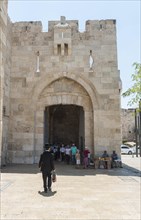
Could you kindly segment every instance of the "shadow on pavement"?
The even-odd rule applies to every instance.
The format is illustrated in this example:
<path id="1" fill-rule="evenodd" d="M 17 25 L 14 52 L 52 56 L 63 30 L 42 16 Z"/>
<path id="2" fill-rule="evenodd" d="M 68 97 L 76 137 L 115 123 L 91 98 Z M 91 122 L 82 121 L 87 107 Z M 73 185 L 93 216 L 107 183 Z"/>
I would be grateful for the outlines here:
<path id="1" fill-rule="evenodd" d="M 81 167 L 77 169 L 76 168 L 74 165 L 67 165 L 64 163 L 56 162 L 55 165 L 57 175 L 69 176 L 77 176 L 94 175 L 98 175 L 103 174 L 101 175 L 119 176 L 139 176 L 140 178 L 141 174 L 141 171 L 133 167 L 131 167 L 123 163 L 123 168 L 115 168 L 107 170 L 108 169 L 95 169 L 92 167 L 87 169 L 83 169 L 83 167 Z M 1 173 L 9 173 L 32 174 L 37 174 L 41 172 L 39 168 L 38 169 L 38 164 L 8 164 L 7 166 L 3 167 L 2 166 Z"/>
<path id="2" fill-rule="evenodd" d="M 123 167 L 128 170 L 131 171 L 137 175 L 135 176 L 137 176 L 141 177 L 141 171 L 140 170 L 130 166 L 124 163 L 123 162 Z"/>
<path id="3" fill-rule="evenodd" d="M 1 173 L 19 173 L 23 174 L 21 173 L 26 174 L 24 173 L 31 174 L 35 174 L 39 173 L 39 171 L 38 164 L 7 164 L 7 165 L 2 167 L 1 169 Z"/>
<path id="4" fill-rule="evenodd" d="M 40 192 L 42 191 L 38 191 L 38 195 L 39 194 L 45 197 L 49 197 L 53 196 L 58 192 L 56 191 L 48 191 L 46 194 L 44 191 Z"/>

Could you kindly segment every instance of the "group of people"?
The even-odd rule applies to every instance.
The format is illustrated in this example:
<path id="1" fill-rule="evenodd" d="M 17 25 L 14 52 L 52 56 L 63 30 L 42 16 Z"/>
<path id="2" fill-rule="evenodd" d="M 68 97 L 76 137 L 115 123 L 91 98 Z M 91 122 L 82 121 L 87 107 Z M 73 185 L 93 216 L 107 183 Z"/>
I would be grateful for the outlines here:
<path id="1" fill-rule="evenodd" d="M 65 163 L 70 164 L 70 162 L 73 164 L 77 163 L 76 162 L 76 154 L 78 151 L 78 150 L 75 144 L 74 143 L 70 145 L 63 145 L 65 144 L 58 145 L 60 144 L 56 145 L 52 145 L 50 151 L 51 149 L 51 152 L 53 155 L 55 161 L 67 162 Z"/>
<path id="2" fill-rule="evenodd" d="M 90 150 L 89 151 L 88 147 L 84 147 L 86 148 L 82 151 L 81 151 L 77 148 L 75 144 L 70 145 L 72 146 L 66 145 L 66 147 L 63 145 L 61 146 L 60 151 L 61 161 L 66 161 L 67 164 L 70 164 L 71 161 L 71 164 L 76 165 L 78 168 L 80 164 L 83 163 L 85 169 L 86 168 L 90 165 L 90 155 L 91 157 Z"/>
<path id="3" fill-rule="evenodd" d="M 112 152 L 111 156 L 109 156 L 109 155 L 106 150 L 105 150 L 102 155 L 101 158 L 103 159 L 104 167 L 106 170 L 108 167 L 108 160 L 110 162 L 111 168 L 113 168 L 117 166 L 117 163 L 119 167 L 122 168 L 122 161 L 119 159 L 117 154 L 115 150 Z"/>
<path id="4" fill-rule="evenodd" d="M 90 150 L 86 146 L 80 156 L 80 151 L 73 143 L 71 147 L 67 145 L 68 146 L 65 146 L 62 144 L 58 151 L 58 149 L 51 146 L 49 144 L 45 144 L 45 148 L 44 151 L 40 156 L 39 165 L 40 170 L 41 168 L 43 182 L 44 192 L 51 191 L 52 179 L 52 173 L 55 173 L 55 168 L 54 161 L 58 159 L 58 158 L 62 160 L 60 161 L 66 161 L 67 164 L 71 163 L 69 162 L 71 161 L 74 166 L 75 164 L 78 168 L 80 166 L 81 162 L 81 155 L 82 157 L 83 168 L 85 169 L 90 165 L 91 159 L 91 155 Z M 109 156 L 107 152 L 108 151 L 104 151 L 101 157 L 103 160 L 104 164 L 104 168 L 107 169 L 108 165 L 108 161 L 107 158 L 111 159 L 111 168 L 113 168 L 116 164 L 118 160 L 118 162 L 120 167 L 122 167 L 122 163 L 120 159 L 118 159 L 118 156 L 116 152 L 114 150 L 110 157 Z M 59 152 L 61 153 L 58 154 L 58 152 Z"/>
<path id="5" fill-rule="evenodd" d="M 74 143 L 70 146 L 68 145 L 66 146 L 65 147 L 63 143 L 60 148 L 55 147 L 57 146 L 52 146 L 48 144 L 45 144 L 44 151 L 40 156 L 39 164 L 38 164 L 40 169 L 42 173 L 42 177 L 43 181 L 44 192 L 51 191 L 52 179 L 52 173 L 56 172 L 55 171 L 55 168 L 54 161 L 58 159 L 62 161 L 66 161 L 67 164 L 71 163 L 70 162 L 78 167 L 81 163 L 81 159 L 80 150 L 76 147 Z M 83 152 L 83 160 L 84 168 L 87 168 L 89 163 L 90 157 L 90 152 L 87 147 L 86 147 Z"/>
<path id="6" fill-rule="evenodd" d="M 84 167 L 86 168 L 88 166 L 90 158 L 90 152 L 87 147 L 81 152 L 74 143 L 70 145 L 63 145 L 65 144 L 57 145 L 52 145 L 50 148 L 50 150 L 53 155 L 54 160 L 56 161 L 67 162 L 65 163 L 75 165 L 79 166 L 83 160 Z"/>

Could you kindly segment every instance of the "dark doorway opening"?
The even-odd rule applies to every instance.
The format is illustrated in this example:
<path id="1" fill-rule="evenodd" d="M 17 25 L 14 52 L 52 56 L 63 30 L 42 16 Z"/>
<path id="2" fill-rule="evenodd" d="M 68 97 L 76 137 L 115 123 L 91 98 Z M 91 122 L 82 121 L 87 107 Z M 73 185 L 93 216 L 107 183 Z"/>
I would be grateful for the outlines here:
<path id="1" fill-rule="evenodd" d="M 84 145 L 84 112 L 83 107 L 75 105 L 64 105 L 60 104 L 62 105 L 54 105 L 46 107 L 44 113 L 44 143 L 58 144 L 65 143 L 63 144 L 68 144 L 75 143 L 79 149 L 82 149 Z"/>

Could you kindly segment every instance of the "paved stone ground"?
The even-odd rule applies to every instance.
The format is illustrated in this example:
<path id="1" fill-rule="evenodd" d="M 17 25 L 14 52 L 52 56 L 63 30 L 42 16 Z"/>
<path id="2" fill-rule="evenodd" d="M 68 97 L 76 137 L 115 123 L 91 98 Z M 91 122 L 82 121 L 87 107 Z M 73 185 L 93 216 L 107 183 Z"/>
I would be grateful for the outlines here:
<path id="1" fill-rule="evenodd" d="M 43 192 L 41 174 L 39 171 L 37 164 L 33 165 L 13 165 L 2 168 L 1 181 L 1 204 L 0 211 L 1 209 L 0 219 L 3 220 L 13 220 L 11 219 L 20 220 L 55 220 L 53 219 L 64 220 L 70 219 L 77 220 L 95 220 L 99 219 L 104 220 L 125 220 L 123 219 L 132 220 L 137 220 L 141 219 L 140 198 L 141 198 L 140 175 L 140 158 L 130 156 L 122 156 L 123 168 L 115 168 L 110 170 L 98 169 L 75 169 L 75 167 L 71 165 L 66 165 L 60 163 L 56 164 L 57 176 L 57 182 L 52 184 L 52 192 L 45 193 Z"/>

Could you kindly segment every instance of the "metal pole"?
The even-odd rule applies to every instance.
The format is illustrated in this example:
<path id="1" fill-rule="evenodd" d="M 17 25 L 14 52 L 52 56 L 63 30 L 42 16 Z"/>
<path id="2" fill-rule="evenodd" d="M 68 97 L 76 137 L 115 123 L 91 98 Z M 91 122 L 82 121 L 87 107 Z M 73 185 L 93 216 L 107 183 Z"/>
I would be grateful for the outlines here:
<path id="1" fill-rule="evenodd" d="M 138 157 L 138 146 L 137 133 L 137 112 L 135 108 L 135 135 L 136 149 L 136 157 Z"/>
<path id="2" fill-rule="evenodd" d="M 34 123 L 33 136 L 33 164 L 35 164 L 35 160 L 36 148 L 36 139 L 35 141 L 36 135 L 36 111 L 34 111 Z"/>
<path id="3" fill-rule="evenodd" d="M 135 108 L 130 108 L 127 110 L 134 110 L 135 118 L 135 135 L 136 149 L 136 157 L 138 157 L 138 143 L 139 129 L 139 122 L 137 113 L 137 109 Z"/>
<path id="4" fill-rule="evenodd" d="M 140 98 L 139 105 L 139 144 L 140 156 L 141 158 L 141 100 Z"/>

